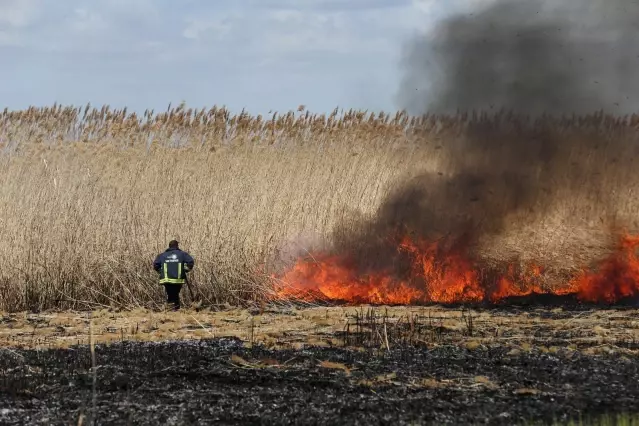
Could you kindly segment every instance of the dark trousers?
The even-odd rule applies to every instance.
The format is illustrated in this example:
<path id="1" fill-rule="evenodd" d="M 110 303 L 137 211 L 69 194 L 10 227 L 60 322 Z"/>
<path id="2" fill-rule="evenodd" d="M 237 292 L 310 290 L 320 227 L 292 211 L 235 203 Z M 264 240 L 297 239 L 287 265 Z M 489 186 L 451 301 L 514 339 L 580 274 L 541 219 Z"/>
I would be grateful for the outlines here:
<path id="1" fill-rule="evenodd" d="M 179 295 L 182 288 L 182 284 L 164 284 L 166 292 L 167 298 L 167 303 L 173 305 L 175 310 L 180 309 L 180 299 Z"/>

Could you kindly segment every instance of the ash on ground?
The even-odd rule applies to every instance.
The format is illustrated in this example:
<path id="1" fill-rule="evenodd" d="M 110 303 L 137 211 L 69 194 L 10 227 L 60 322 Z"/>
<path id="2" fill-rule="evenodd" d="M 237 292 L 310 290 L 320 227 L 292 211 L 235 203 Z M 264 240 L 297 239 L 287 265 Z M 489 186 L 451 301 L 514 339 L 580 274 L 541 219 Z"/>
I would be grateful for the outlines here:
<path id="1" fill-rule="evenodd" d="M 545 423 L 601 413 L 639 412 L 639 360 L 617 353 L 590 355 L 563 347 L 552 353 L 532 347 L 524 351 L 515 351 L 503 345 L 417 345 L 376 349 L 319 348 L 309 347 L 298 350 L 271 350 L 258 346 L 250 348 L 234 337 L 208 340 L 154 343 L 126 342 L 96 346 L 95 393 L 89 347 L 80 346 L 70 349 L 30 350 L 0 349 L 0 424 L 77 424 L 81 416 L 84 424 L 90 424 L 95 407 L 95 424 L 362 424 L 521 424 L 527 422 Z"/>

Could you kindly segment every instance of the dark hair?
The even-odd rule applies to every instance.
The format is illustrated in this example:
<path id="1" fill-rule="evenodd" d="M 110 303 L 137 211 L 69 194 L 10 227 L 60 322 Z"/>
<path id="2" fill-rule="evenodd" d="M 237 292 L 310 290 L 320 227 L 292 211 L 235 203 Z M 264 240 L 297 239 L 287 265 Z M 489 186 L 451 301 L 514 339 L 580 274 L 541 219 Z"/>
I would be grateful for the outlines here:
<path id="1" fill-rule="evenodd" d="M 179 244 L 177 240 L 171 240 L 169 243 L 169 248 L 178 248 Z"/>

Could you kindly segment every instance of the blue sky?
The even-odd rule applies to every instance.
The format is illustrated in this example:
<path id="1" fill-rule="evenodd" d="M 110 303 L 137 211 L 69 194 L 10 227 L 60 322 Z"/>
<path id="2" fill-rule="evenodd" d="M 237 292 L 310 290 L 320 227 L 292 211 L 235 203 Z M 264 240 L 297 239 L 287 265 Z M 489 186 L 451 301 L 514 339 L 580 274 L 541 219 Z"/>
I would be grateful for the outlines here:
<path id="1" fill-rule="evenodd" d="M 57 103 L 80 105 L 90 102 L 97 106 L 104 104 L 141 111 L 146 108 L 165 109 L 169 102 L 178 103 L 183 99 L 191 107 L 226 105 L 235 111 L 245 107 L 252 113 L 266 113 L 270 110 L 286 111 L 304 103 L 315 112 L 330 111 L 335 107 L 395 110 L 395 97 L 401 77 L 399 62 L 403 44 L 416 32 L 426 31 L 457 6 L 485 0 L 131 0 L 0 0 L 0 106 L 13 109 Z"/>

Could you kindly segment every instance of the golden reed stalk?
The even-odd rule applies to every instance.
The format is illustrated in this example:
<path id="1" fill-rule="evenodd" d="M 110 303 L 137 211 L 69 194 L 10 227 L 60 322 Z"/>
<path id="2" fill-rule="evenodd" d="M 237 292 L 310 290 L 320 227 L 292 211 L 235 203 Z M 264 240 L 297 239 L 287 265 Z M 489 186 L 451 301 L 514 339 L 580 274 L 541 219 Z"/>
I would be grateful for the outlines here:
<path id="1" fill-rule="evenodd" d="M 509 130 L 500 133 L 504 150 L 515 140 L 524 121 L 505 112 L 493 117 L 472 114 L 446 117 L 336 110 L 330 115 L 311 114 L 302 106 L 297 111 L 270 116 L 232 115 L 223 107 L 194 110 L 181 105 L 159 113 L 147 110 L 141 117 L 124 109 L 55 106 L 0 113 L 0 162 L 0 223 L 2 231 L 0 282 L 0 311 L 84 308 L 100 305 L 149 306 L 162 301 L 163 296 L 149 263 L 171 238 L 179 239 L 198 261 L 194 279 L 207 302 L 221 304 L 257 301 L 268 289 L 268 275 L 290 264 L 298 255 L 337 243 L 347 229 L 368 230 L 385 200 L 396 188 L 425 174 L 454 175 L 451 157 L 465 155 L 454 147 L 470 122 L 506 123 Z M 509 219 L 507 230 L 481 240 L 481 251 L 494 260 L 539 253 L 568 267 L 581 265 L 607 245 L 610 225 L 636 226 L 638 204 L 636 193 L 638 174 L 618 165 L 634 161 L 639 116 L 618 118 L 597 114 L 563 119 L 545 118 L 534 124 L 553 129 L 571 149 L 563 158 L 587 166 L 577 174 L 568 167 L 557 183 L 552 214 L 518 213 Z M 598 157 L 567 142 L 580 136 L 585 127 L 602 139 L 624 138 L 627 148 L 611 165 L 604 146 Z M 570 186 L 594 184 L 598 189 L 586 196 L 574 197 Z M 603 211 L 597 197 L 606 195 L 607 210 Z"/>

